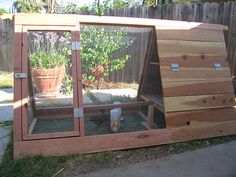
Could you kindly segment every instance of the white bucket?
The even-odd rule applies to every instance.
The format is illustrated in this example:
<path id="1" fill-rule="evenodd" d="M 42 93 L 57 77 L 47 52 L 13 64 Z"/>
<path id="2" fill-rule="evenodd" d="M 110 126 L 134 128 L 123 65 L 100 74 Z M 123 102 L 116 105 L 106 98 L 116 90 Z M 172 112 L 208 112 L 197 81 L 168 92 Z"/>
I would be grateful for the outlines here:
<path id="1" fill-rule="evenodd" d="M 113 132 L 117 132 L 119 130 L 120 126 L 120 121 L 121 117 L 120 119 L 121 113 L 121 108 L 115 108 L 111 110 L 110 113 L 110 127 Z M 115 102 L 112 104 L 122 104 L 119 102 Z"/>

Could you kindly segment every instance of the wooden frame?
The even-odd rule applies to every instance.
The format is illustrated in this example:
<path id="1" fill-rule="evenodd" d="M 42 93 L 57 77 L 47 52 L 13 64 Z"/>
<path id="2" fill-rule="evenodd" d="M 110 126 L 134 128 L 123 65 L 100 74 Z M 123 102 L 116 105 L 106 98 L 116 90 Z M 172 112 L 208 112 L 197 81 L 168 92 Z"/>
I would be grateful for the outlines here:
<path id="1" fill-rule="evenodd" d="M 74 124 L 74 131 L 70 132 L 45 133 L 43 134 L 32 134 L 33 129 L 37 121 L 37 117 L 36 119 L 34 118 L 31 125 L 29 127 L 28 122 L 28 111 L 29 93 L 27 88 L 29 88 L 28 80 L 26 79 L 22 79 L 22 98 L 24 98 L 22 104 L 25 105 L 22 109 L 22 122 L 23 140 L 35 139 L 48 138 L 55 138 L 72 136 L 81 136 L 84 135 L 83 121 L 83 117 L 79 118 L 75 116 L 73 120 Z M 76 31 L 80 28 L 78 22 L 74 27 L 70 27 L 52 26 L 22 26 L 23 39 L 22 40 L 23 47 L 22 48 L 22 73 L 29 73 L 28 54 L 28 34 L 27 36 L 28 31 L 47 31 L 66 32 L 70 32 L 71 34 L 71 42 L 77 42 L 79 39 L 76 37 L 79 35 L 79 31 Z M 74 105 L 72 105 L 76 108 L 77 107 L 82 107 L 81 102 L 82 104 L 82 95 L 79 93 L 82 93 L 82 82 L 81 78 L 79 83 L 77 77 L 77 75 L 81 74 L 81 64 L 77 63 L 81 63 L 80 58 L 79 52 L 76 50 L 72 50 L 72 63 L 74 67 L 72 67 L 72 72 L 73 80 L 78 82 L 75 82 L 74 81 L 73 89 L 74 93 L 73 94 L 74 102 L 73 100 Z M 81 131 L 81 135 L 80 135 L 79 130 L 81 127 Z"/>
<path id="2" fill-rule="evenodd" d="M 199 111 L 187 114 L 173 112 L 167 105 L 168 99 L 164 99 L 164 105 L 158 104 L 144 95 L 145 85 L 142 85 L 146 80 L 148 76 L 142 74 L 141 82 L 138 94 L 139 102 L 116 105 L 83 106 L 82 97 L 82 74 L 80 54 L 79 51 L 72 51 L 73 64 L 74 96 L 73 107 L 83 109 L 85 113 L 94 112 L 103 109 L 110 109 L 118 107 L 137 107 L 146 106 L 148 109 L 148 115 L 141 114 L 147 121 L 148 130 L 128 133 L 109 134 L 105 135 L 85 136 L 84 117 L 74 117 L 74 131 L 40 134 L 32 134 L 33 128 L 37 121 L 36 117 L 28 130 L 27 111 L 29 93 L 27 87 L 27 79 L 14 79 L 14 158 L 20 158 L 29 155 L 35 155 L 39 154 L 47 156 L 55 156 L 80 153 L 86 153 L 110 150 L 133 148 L 178 142 L 204 138 L 228 135 L 236 133 L 236 112 L 234 108 L 230 107 L 234 105 L 233 101 L 227 104 L 224 109 L 230 110 L 228 119 L 224 120 L 220 117 L 215 121 L 202 121 L 203 123 L 194 123 L 192 127 L 192 121 L 198 120 L 198 117 L 204 115 L 204 112 Z M 166 96 L 170 96 L 171 92 L 165 88 L 169 87 L 168 78 L 164 77 L 167 72 L 169 77 L 173 80 L 173 77 L 169 71 L 164 72 L 165 68 L 170 63 L 165 63 L 167 58 L 174 61 L 173 56 L 160 52 L 160 48 L 165 52 L 168 42 L 163 40 L 171 40 L 180 31 L 186 30 L 186 35 L 183 40 L 188 40 L 192 38 L 203 41 L 206 39 L 202 38 L 194 38 L 190 30 L 194 33 L 199 31 L 213 30 L 217 34 L 227 30 L 226 26 L 210 24 L 162 20 L 132 18 L 86 16 L 76 15 L 33 14 L 16 14 L 14 17 L 15 32 L 14 37 L 14 73 L 27 73 L 29 69 L 27 62 L 27 45 L 21 45 L 27 43 L 27 30 L 64 31 L 71 31 L 72 35 L 72 41 L 79 41 L 80 24 L 103 25 L 112 25 L 142 27 L 152 27 L 160 36 L 158 52 L 160 63 L 153 62 L 149 59 L 154 55 L 151 47 L 156 41 L 149 35 L 149 47 L 145 57 L 146 66 L 144 65 L 143 73 L 147 72 L 149 63 L 156 66 L 160 67 L 160 78 L 163 85 L 161 92 Z M 172 125 L 162 129 L 153 129 L 155 110 L 159 110 L 167 116 L 166 120 Z M 222 83 L 221 87 L 230 86 L 229 82 L 227 64 L 224 64 L 225 70 L 223 81 L 228 80 L 226 83 Z M 201 49 L 197 47 L 194 49 L 195 55 L 180 55 L 179 58 L 194 58 Z M 230 96 L 226 99 L 232 98 L 231 88 L 227 87 L 225 91 Z M 173 46 L 171 42 L 171 50 L 178 52 L 183 52 Z M 217 90 L 207 90 L 211 93 L 218 94 Z M 207 57 L 213 57 L 206 54 L 201 54 L 202 58 Z M 186 46 L 185 42 L 178 42 L 178 45 Z M 191 126 L 186 126 L 186 121 L 191 121 Z M 222 42 L 221 37 L 214 42 Z M 177 90 L 176 94 L 182 95 L 181 91 Z M 71 113 L 72 108 L 64 109 Z M 191 120 L 187 119 L 186 116 L 193 116 Z M 215 45 L 221 47 L 222 43 Z M 202 103 L 206 103 L 205 99 L 204 97 Z M 225 52 L 222 48 L 219 52 Z M 198 61 L 194 65 L 199 66 Z M 177 121 L 180 117 L 183 121 Z M 167 108 L 172 111 L 166 112 Z M 224 58 L 227 53 L 223 53 Z M 205 90 L 201 90 L 200 95 Z M 210 36 L 213 41 L 214 37 Z M 167 32 L 164 30 L 169 30 L 166 36 Z M 207 36 L 206 32 L 203 36 Z"/>

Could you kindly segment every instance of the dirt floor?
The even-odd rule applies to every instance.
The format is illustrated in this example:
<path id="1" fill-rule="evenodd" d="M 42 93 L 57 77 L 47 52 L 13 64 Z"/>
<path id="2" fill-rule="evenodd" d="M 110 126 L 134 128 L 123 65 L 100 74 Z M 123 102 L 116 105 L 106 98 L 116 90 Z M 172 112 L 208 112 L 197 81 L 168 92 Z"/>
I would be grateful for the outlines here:
<path id="1" fill-rule="evenodd" d="M 68 117 L 68 118 L 63 119 L 45 120 L 40 120 L 39 118 L 33 130 L 33 134 L 50 133 L 56 132 L 60 132 L 73 131 L 73 121 L 72 117 Z M 115 133 L 110 130 L 110 118 L 109 114 L 105 114 L 107 115 L 85 117 L 85 127 L 86 135 L 95 135 L 106 134 L 110 134 Z M 135 113 L 127 113 L 122 115 L 122 119 L 123 118 L 120 122 L 120 129 L 116 132 L 118 133 L 129 132 L 145 130 L 147 129 L 141 124 L 144 120 L 139 114 L 134 112 Z"/>
<path id="2" fill-rule="evenodd" d="M 85 123 L 86 135 L 95 135 L 106 134 L 110 134 L 115 133 L 110 130 L 110 119 L 109 115 L 104 115 L 106 116 L 98 117 L 99 116 L 93 117 L 89 117 L 87 118 Z M 137 113 L 133 113 L 131 114 L 126 114 L 122 115 L 123 120 L 120 121 L 120 129 L 116 132 L 118 133 L 131 132 L 145 130 L 147 129 L 140 123 L 145 120 Z"/>

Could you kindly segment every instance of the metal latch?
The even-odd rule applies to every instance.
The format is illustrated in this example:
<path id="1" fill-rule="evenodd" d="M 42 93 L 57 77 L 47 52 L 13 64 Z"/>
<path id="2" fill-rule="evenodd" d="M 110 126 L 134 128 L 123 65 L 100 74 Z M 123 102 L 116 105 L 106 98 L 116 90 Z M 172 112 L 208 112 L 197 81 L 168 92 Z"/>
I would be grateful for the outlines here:
<path id="1" fill-rule="evenodd" d="M 72 42 L 72 50 L 80 50 L 80 42 Z"/>
<path id="2" fill-rule="evenodd" d="M 173 63 L 175 64 L 171 64 L 171 67 L 172 71 L 179 71 L 180 69 L 179 68 L 179 64 Z"/>
<path id="3" fill-rule="evenodd" d="M 76 30 L 79 31 L 80 31 L 80 27 L 79 22 L 75 27 Z"/>
<path id="4" fill-rule="evenodd" d="M 74 108 L 74 117 L 78 118 L 83 117 L 84 117 L 84 112 L 83 108 Z"/>
<path id="5" fill-rule="evenodd" d="M 28 76 L 28 74 L 26 73 L 15 73 L 15 78 L 17 79 L 21 79 L 29 77 Z"/>
<path id="6" fill-rule="evenodd" d="M 214 65 L 216 70 L 221 70 L 222 68 L 221 64 L 219 63 L 215 63 Z"/>

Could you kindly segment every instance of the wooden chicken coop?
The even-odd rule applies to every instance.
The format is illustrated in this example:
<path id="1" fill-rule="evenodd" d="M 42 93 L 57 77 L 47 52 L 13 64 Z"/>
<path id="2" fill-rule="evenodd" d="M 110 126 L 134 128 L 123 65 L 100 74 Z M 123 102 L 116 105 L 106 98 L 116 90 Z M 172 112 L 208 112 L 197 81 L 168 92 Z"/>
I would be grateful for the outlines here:
<path id="1" fill-rule="evenodd" d="M 107 17 L 72 15 L 36 14 L 15 14 L 14 19 L 14 119 L 14 157 L 19 158 L 30 155 L 56 156 L 69 154 L 84 153 L 133 148 L 165 144 L 219 136 L 231 135 L 236 133 L 236 121 L 235 98 L 230 71 L 227 60 L 227 54 L 224 35 L 228 28 L 221 25 L 187 22 L 150 19 L 115 17 Z M 147 43 L 144 58 L 144 62 L 138 90 L 137 101 L 128 103 L 115 104 L 87 105 L 83 103 L 82 78 L 83 62 L 81 58 L 80 43 L 82 26 L 103 26 L 105 30 L 112 26 L 123 28 L 125 27 L 130 31 L 135 28 L 135 35 L 142 27 L 147 35 Z M 71 67 L 66 71 L 71 74 L 73 82 L 73 96 L 72 103 L 64 107 L 48 106 L 35 96 L 35 85 L 32 81 L 32 64 L 29 59 L 37 41 L 45 42 L 48 37 L 40 37 L 48 31 L 52 36 L 56 34 L 64 46 L 63 37 L 69 37 Z M 134 130 L 115 133 L 88 134 L 87 130 L 89 126 L 85 118 L 91 114 L 97 114 L 114 108 L 120 108 L 138 113 L 146 123 L 145 128 L 137 129 L 139 123 L 133 124 Z"/>

